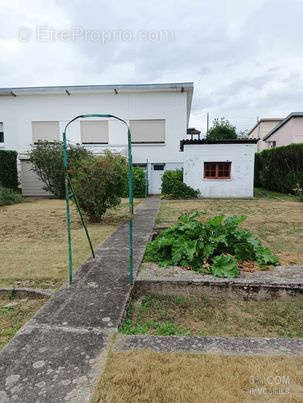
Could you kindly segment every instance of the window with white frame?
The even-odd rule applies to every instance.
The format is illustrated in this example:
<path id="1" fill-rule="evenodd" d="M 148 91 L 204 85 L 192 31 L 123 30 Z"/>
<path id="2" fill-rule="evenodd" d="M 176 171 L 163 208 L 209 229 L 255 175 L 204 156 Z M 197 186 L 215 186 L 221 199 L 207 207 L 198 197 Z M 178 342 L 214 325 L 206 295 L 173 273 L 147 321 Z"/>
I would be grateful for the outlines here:
<path id="1" fill-rule="evenodd" d="M 141 120 L 130 120 L 130 126 L 132 138 L 132 143 L 136 144 L 142 144 L 146 143 L 157 144 L 165 143 L 165 119 L 143 119 Z"/>
<path id="2" fill-rule="evenodd" d="M 57 121 L 33 121 L 32 124 L 32 133 L 33 143 L 35 144 L 41 141 L 55 142 L 60 141 L 60 135 L 59 122 Z"/>
<path id="3" fill-rule="evenodd" d="M 81 142 L 84 144 L 108 144 L 109 136 L 108 120 L 89 120 L 87 121 L 80 121 Z"/>
<path id="4" fill-rule="evenodd" d="M 0 144 L 3 143 L 4 143 L 4 135 L 3 126 L 3 122 L 0 122 Z"/>

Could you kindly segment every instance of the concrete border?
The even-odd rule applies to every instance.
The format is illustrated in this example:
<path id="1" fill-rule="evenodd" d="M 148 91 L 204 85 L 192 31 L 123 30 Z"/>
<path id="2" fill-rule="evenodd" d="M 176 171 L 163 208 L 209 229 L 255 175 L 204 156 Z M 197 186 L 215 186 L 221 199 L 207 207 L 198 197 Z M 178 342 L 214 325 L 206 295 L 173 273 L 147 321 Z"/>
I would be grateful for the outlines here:
<path id="1" fill-rule="evenodd" d="M 252 338 L 230 337 L 217 337 L 209 336 L 205 337 L 187 336 L 161 336 L 136 335 L 132 336 L 121 336 L 117 338 L 113 346 L 113 351 L 118 352 L 144 350 L 149 350 L 157 352 L 179 352 L 209 354 L 238 355 L 303 355 L 303 339 L 271 338 Z"/>
<path id="2" fill-rule="evenodd" d="M 184 296 L 195 295 L 206 295 L 212 297 L 228 297 L 244 299 L 253 299 L 260 300 L 276 298 L 281 298 L 289 296 L 303 296 L 303 284 L 299 283 L 294 284 L 284 283 L 266 283 L 258 281 L 250 282 L 239 282 L 235 280 L 225 279 L 223 281 L 209 280 L 177 280 L 173 279 L 161 280 L 152 280 L 137 279 L 135 283 L 134 295 L 141 296 L 147 293 L 162 295 L 180 295 Z"/>
<path id="3" fill-rule="evenodd" d="M 9 296 L 7 295 L 12 295 L 15 297 L 27 297 L 34 298 L 45 297 L 49 297 L 53 295 L 55 291 L 54 291 L 50 289 L 44 289 L 24 288 L 0 288 L 0 296 L 2 295 Z"/>

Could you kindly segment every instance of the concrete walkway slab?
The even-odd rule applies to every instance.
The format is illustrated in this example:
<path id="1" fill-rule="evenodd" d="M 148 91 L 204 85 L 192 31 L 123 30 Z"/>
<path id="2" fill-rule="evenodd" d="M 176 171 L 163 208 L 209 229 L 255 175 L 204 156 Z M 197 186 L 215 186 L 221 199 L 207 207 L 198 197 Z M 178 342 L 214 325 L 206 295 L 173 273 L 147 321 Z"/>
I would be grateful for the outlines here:
<path id="1" fill-rule="evenodd" d="M 0 352 L 0 403 L 7 402 L 60 402 L 64 401 L 75 402 L 89 401 L 93 386 L 100 371 L 97 362 L 102 362 L 102 355 L 105 355 L 111 339 L 110 335 L 118 329 L 130 294 L 129 277 L 128 223 L 124 223 L 96 251 L 96 259 L 91 258 L 77 271 L 72 285 L 57 292 L 51 298 L 23 328 L 15 337 L 9 345 Z M 136 208 L 134 223 L 134 274 L 136 275 L 144 254 L 146 242 L 150 239 L 153 230 L 155 218 L 160 205 L 159 198 L 149 198 Z"/>
<path id="2" fill-rule="evenodd" d="M 117 351 L 150 350 L 158 352 L 182 352 L 193 353 L 235 355 L 299 355 L 303 354 L 303 339 L 263 338 L 220 337 L 172 336 L 161 336 L 136 335 L 132 336 L 121 336 L 115 343 L 113 347 L 113 351 Z"/>

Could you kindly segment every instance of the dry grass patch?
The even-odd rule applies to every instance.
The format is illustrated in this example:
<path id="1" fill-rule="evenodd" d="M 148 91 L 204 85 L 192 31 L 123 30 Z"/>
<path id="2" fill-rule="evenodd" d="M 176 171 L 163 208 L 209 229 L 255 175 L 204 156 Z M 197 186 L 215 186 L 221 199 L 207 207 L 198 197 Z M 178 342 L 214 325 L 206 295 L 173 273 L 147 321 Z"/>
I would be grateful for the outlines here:
<path id="1" fill-rule="evenodd" d="M 302 247 L 303 231 L 303 203 L 295 201 L 291 198 L 281 199 L 259 199 L 251 200 L 234 200 L 230 199 L 226 200 L 206 200 L 174 201 L 162 201 L 157 220 L 157 227 L 166 227 L 175 223 L 179 215 L 185 212 L 189 212 L 196 209 L 202 213 L 201 219 L 205 220 L 217 214 L 231 215 L 238 214 L 243 214 L 247 216 L 247 220 L 241 226 L 254 232 L 266 246 L 267 246 L 279 257 L 281 264 L 290 265 L 303 264 L 303 251 Z"/>
<path id="2" fill-rule="evenodd" d="M 250 300 L 235 300 L 220 298 L 211 298 L 204 296 L 191 296 L 186 297 L 174 296 L 147 295 L 131 302 L 126 318 L 121 328 L 121 332 L 125 334 L 145 334 L 166 336 L 171 335 L 223 336 L 248 337 L 303 337 L 303 297 L 287 297 L 282 299 L 258 301 Z"/>
<path id="3" fill-rule="evenodd" d="M 286 357 L 258 357 L 207 355 L 175 353 L 159 353 L 143 352 L 128 352 L 112 353 L 109 358 L 105 372 L 97 387 L 93 402 L 157 402 L 161 403 L 174 402 L 234 402 L 270 401 L 279 402 L 303 402 L 303 357 L 290 358 Z M 257 388 L 260 393 L 254 392 Z"/>
<path id="4" fill-rule="evenodd" d="M 35 313 L 47 300 L 47 298 L 32 299 L 28 298 L 22 299 L 10 299 L 6 297 L 0 297 L 0 349 L 6 345 L 9 341 L 16 333 Z"/>
<path id="5" fill-rule="evenodd" d="M 0 260 L 0 286 L 10 286 L 19 287 L 23 286 L 53 288 L 60 286 L 67 277 L 67 251 L 65 209 L 65 200 L 59 200 L 41 199 L 28 201 L 24 203 L 0 208 L 0 225 L 1 229 L 0 238 L 1 245 Z M 98 246 L 106 240 L 126 217 L 128 210 L 127 200 L 123 200 L 120 207 L 108 210 L 101 224 L 89 224 L 88 228 L 94 247 Z M 72 231 L 74 268 L 80 266 L 90 255 L 90 249 L 77 213 L 73 207 L 72 212 Z"/>

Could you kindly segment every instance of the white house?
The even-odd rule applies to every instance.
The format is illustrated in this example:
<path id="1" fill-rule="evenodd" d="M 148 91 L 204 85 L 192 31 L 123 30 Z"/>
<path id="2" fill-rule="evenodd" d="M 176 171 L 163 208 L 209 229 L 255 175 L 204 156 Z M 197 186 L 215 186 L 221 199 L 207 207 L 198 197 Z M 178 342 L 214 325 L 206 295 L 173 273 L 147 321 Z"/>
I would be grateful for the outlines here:
<path id="1" fill-rule="evenodd" d="M 257 139 L 243 139 L 239 140 L 224 140 L 220 141 L 200 140 L 184 140 L 180 142 L 180 149 L 183 153 L 184 168 L 184 182 L 188 185 L 195 189 L 199 189 L 201 193 L 201 197 L 212 198 L 249 198 L 253 197 L 254 175 L 254 158 L 256 150 Z"/>
<path id="2" fill-rule="evenodd" d="M 127 121 L 132 131 L 133 153 L 133 164 L 139 164 L 148 170 L 149 186 L 149 193 L 155 194 L 160 193 L 161 180 L 164 170 L 169 169 L 182 168 L 183 157 L 179 150 L 179 141 L 185 138 L 190 114 L 193 90 L 193 83 L 187 83 L 116 85 L 99 85 L 17 88 L 8 88 L 0 89 L 0 148 L 16 150 L 19 154 L 22 188 L 24 195 L 45 195 L 41 183 L 31 169 L 27 154 L 33 144 L 40 140 L 57 141 L 61 139 L 64 127 L 69 120 L 78 115 L 99 113 L 115 115 Z M 68 139 L 73 143 L 83 144 L 97 154 L 102 153 L 105 149 L 126 154 L 127 148 L 127 132 L 125 126 L 116 120 L 108 119 L 84 119 L 77 121 L 70 126 L 67 132 Z"/>

